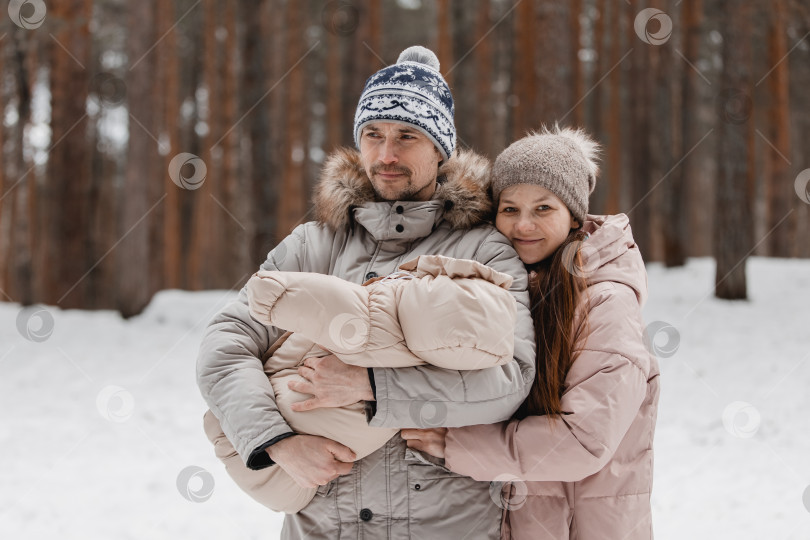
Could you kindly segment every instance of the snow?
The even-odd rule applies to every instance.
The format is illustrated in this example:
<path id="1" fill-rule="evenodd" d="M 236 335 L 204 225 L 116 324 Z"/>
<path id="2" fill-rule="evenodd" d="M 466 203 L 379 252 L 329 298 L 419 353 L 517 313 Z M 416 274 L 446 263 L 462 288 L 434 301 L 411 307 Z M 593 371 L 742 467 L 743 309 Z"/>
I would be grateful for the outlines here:
<path id="1" fill-rule="evenodd" d="M 195 359 L 204 328 L 213 315 L 237 294 L 231 291 L 185 292 L 172 290 L 158 293 L 142 315 L 125 321 L 116 312 L 65 311 L 52 307 L 22 310 L 14 303 L 0 303 L 0 502 L 0 538 L 31 539 L 230 539 L 278 538 L 282 520 L 234 488 L 202 432 L 202 415 L 206 409 L 194 382 Z M 680 269 L 666 269 L 654 263 L 648 267 L 650 297 L 643 313 L 651 328 L 664 328 L 651 339 L 661 352 L 662 390 L 655 443 L 656 459 L 653 506 L 656 539 L 810 539 L 810 338 L 810 261 L 754 258 L 748 262 L 749 302 L 720 301 L 712 297 L 714 262 L 696 258 Z"/>

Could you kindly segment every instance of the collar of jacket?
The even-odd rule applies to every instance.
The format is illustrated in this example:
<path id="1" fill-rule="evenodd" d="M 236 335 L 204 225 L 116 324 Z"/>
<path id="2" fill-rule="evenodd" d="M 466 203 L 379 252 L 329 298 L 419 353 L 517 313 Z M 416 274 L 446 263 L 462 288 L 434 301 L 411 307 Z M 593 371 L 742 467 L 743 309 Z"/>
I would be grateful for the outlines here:
<path id="1" fill-rule="evenodd" d="M 331 154 L 325 163 L 313 198 L 316 220 L 335 230 L 359 223 L 378 240 L 397 239 L 414 239 L 426 236 L 444 219 L 454 229 L 468 229 L 486 221 L 491 211 L 492 205 L 489 194 L 491 165 L 488 159 L 469 150 L 459 150 L 439 168 L 436 192 L 430 201 L 376 202 L 371 183 L 361 163 L 359 151 L 351 148 L 341 148 Z M 402 213 L 396 210 L 401 205 Z"/>

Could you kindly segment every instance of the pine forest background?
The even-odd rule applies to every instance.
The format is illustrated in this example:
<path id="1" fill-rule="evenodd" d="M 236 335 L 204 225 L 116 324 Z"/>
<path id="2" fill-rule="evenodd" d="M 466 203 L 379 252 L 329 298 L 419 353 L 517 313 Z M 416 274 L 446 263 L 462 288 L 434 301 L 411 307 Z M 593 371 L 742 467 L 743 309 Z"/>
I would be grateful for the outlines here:
<path id="1" fill-rule="evenodd" d="M 717 297 L 745 298 L 745 261 L 749 256 L 810 257 L 810 24 L 810 0 L 433 0 L 328 1 L 324 0 L 12 0 L 0 23 L 0 301 L 57 305 L 63 308 L 116 309 L 127 317 L 139 313 L 157 290 L 172 288 L 195 290 L 239 287 L 296 224 L 312 219 L 310 195 L 325 157 L 337 146 L 352 145 L 353 112 L 366 78 L 414 43 L 433 48 L 454 94 L 459 144 L 493 158 L 511 142 L 543 124 L 582 126 L 604 145 L 601 177 L 591 201 L 591 214 L 627 212 L 645 259 L 677 267 L 688 257 L 715 257 Z"/>

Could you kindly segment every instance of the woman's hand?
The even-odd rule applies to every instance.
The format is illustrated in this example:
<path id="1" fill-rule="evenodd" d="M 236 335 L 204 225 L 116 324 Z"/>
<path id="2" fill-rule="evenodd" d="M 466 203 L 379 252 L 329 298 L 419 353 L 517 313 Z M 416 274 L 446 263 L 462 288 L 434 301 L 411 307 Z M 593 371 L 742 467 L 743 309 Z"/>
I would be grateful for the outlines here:
<path id="1" fill-rule="evenodd" d="M 445 440 L 447 432 L 447 428 L 434 428 L 432 429 L 402 429 L 400 433 L 402 438 L 405 439 L 407 446 L 439 458 L 445 458 Z"/>

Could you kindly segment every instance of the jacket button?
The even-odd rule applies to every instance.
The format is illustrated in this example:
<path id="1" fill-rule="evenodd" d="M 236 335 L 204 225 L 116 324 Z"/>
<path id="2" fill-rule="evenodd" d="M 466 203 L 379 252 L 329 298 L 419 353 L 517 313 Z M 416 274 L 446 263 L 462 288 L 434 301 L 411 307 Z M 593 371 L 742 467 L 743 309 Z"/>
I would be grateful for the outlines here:
<path id="1" fill-rule="evenodd" d="M 402 214 L 404 211 L 404 210 L 403 206 L 399 205 L 396 207 L 396 211 L 398 214 Z"/>
<path id="2" fill-rule="evenodd" d="M 418 491 L 421 490 L 421 485 L 417 483 L 417 484 L 414 485 L 414 489 Z"/>
<path id="3" fill-rule="evenodd" d="M 365 279 L 366 281 L 374 278 L 378 277 L 378 275 L 377 273 L 372 271 L 366 274 Z"/>
<path id="4" fill-rule="evenodd" d="M 402 232 L 404 231 L 404 226 L 401 224 L 397 224 L 395 228 L 397 232 L 401 233 Z"/>
<path id="5" fill-rule="evenodd" d="M 369 521 L 371 520 L 373 516 L 373 512 L 369 509 L 365 508 L 360 511 L 359 518 L 364 521 Z"/>

